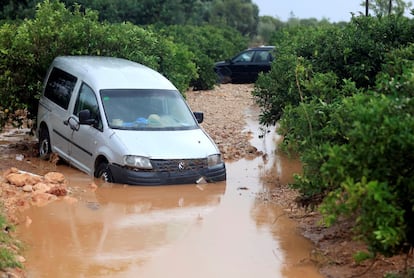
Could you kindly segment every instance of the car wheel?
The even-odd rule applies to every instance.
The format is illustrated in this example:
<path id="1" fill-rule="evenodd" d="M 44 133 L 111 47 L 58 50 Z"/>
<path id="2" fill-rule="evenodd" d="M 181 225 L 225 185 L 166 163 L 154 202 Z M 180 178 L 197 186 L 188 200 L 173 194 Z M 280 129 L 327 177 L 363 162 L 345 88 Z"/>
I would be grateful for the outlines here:
<path id="1" fill-rule="evenodd" d="M 217 83 L 220 84 L 226 84 L 231 82 L 231 71 L 227 68 L 219 68 L 221 69 L 216 69 L 217 79 Z"/>
<path id="2" fill-rule="evenodd" d="M 43 127 L 42 127 L 39 133 L 39 150 L 38 148 L 39 153 L 39 157 L 44 160 L 49 160 L 51 153 L 51 146 L 49 133 L 47 128 Z"/>
<path id="3" fill-rule="evenodd" d="M 108 166 L 108 163 L 106 162 L 101 162 L 98 166 L 95 172 L 95 177 L 100 179 L 104 181 L 109 183 L 113 182 L 113 177 L 111 171 Z"/>

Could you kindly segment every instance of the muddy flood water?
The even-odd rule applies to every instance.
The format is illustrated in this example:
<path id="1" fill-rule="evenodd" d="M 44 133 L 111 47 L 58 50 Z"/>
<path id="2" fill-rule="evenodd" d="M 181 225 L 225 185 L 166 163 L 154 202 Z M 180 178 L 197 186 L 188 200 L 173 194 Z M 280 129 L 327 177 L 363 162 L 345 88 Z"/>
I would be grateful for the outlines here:
<path id="1" fill-rule="evenodd" d="M 261 180 L 269 171 L 274 171 L 282 182 L 291 181 L 293 173 L 301 170 L 298 162 L 274 155 L 277 136 L 274 132 L 264 133 L 253 117 L 249 117 L 246 129 L 253 132 L 252 144 L 267 155 L 267 160 L 260 156 L 254 159 L 245 159 L 227 163 L 227 181 L 214 184 L 200 184 L 148 187 L 102 184 L 95 190 L 89 189 L 92 179 L 79 171 L 60 164 L 56 170 L 64 174 L 78 202 L 56 201 L 44 207 L 33 207 L 23 212 L 31 221 L 30 225 L 21 225 L 18 229 L 18 235 L 25 245 L 26 270 L 29 277 L 175 277 L 184 278 L 205 277 L 211 278 L 292 277 L 311 278 L 322 277 L 309 259 L 312 244 L 300 235 L 292 221 L 283 216 L 284 212 L 281 208 L 257 198 L 257 193 L 268 190 Z"/>

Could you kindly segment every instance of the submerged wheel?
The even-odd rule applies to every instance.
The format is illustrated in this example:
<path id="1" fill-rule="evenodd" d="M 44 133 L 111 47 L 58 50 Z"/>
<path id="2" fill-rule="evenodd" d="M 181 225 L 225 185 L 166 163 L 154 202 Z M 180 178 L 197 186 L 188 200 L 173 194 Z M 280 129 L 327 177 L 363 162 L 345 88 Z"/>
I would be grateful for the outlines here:
<path id="1" fill-rule="evenodd" d="M 106 162 L 101 162 L 96 169 L 95 173 L 95 177 L 101 179 L 105 182 L 112 183 L 113 181 L 113 177 L 111 171 L 108 166 L 108 163 Z"/>
<path id="2" fill-rule="evenodd" d="M 42 127 L 39 133 L 39 150 L 38 148 L 39 153 L 39 157 L 44 160 L 48 160 L 50 158 L 51 152 L 51 146 L 49 133 L 47 128 L 46 127 Z"/>

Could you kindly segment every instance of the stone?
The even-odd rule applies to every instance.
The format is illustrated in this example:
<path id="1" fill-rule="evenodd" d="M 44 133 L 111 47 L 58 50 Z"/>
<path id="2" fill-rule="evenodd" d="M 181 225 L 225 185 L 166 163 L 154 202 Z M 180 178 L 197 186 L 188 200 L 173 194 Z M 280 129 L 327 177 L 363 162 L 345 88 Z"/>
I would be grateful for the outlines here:
<path id="1" fill-rule="evenodd" d="M 32 197 L 31 198 L 31 204 L 35 206 L 41 207 L 46 205 L 51 202 L 55 201 L 57 198 L 55 195 L 47 193 L 42 193 L 38 192 L 40 193 L 34 193 Z"/>
<path id="2" fill-rule="evenodd" d="M 6 180 L 11 184 L 16 185 L 14 186 L 20 187 L 24 186 L 27 182 L 27 181 L 30 177 L 30 175 L 26 173 L 21 174 L 19 173 L 12 173 L 6 176 Z"/>
<path id="3" fill-rule="evenodd" d="M 33 189 L 32 185 L 28 184 L 27 184 L 23 186 L 22 189 L 24 192 L 28 192 L 28 193 L 33 191 Z"/>
<path id="4" fill-rule="evenodd" d="M 43 192 L 43 193 L 48 191 L 49 189 L 50 191 L 51 186 L 43 182 L 40 182 L 33 185 L 33 191 L 39 192 Z"/>
<path id="5" fill-rule="evenodd" d="M 65 177 L 62 173 L 56 172 L 48 172 L 44 177 L 46 183 L 52 183 L 57 184 L 64 183 L 65 181 Z"/>

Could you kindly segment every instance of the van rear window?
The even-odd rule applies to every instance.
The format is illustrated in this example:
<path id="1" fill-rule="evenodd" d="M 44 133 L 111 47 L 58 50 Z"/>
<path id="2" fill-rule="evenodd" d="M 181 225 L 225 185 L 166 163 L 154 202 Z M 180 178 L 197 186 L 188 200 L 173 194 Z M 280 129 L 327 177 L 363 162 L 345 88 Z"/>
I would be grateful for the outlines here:
<path id="1" fill-rule="evenodd" d="M 64 71 L 57 68 L 53 68 L 50 75 L 46 85 L 44 95 L 52 101 L 61 107 L 67 109 L 69 104 L 71 95 L 73 91 L 77 81 L 76 77 Z"/>

